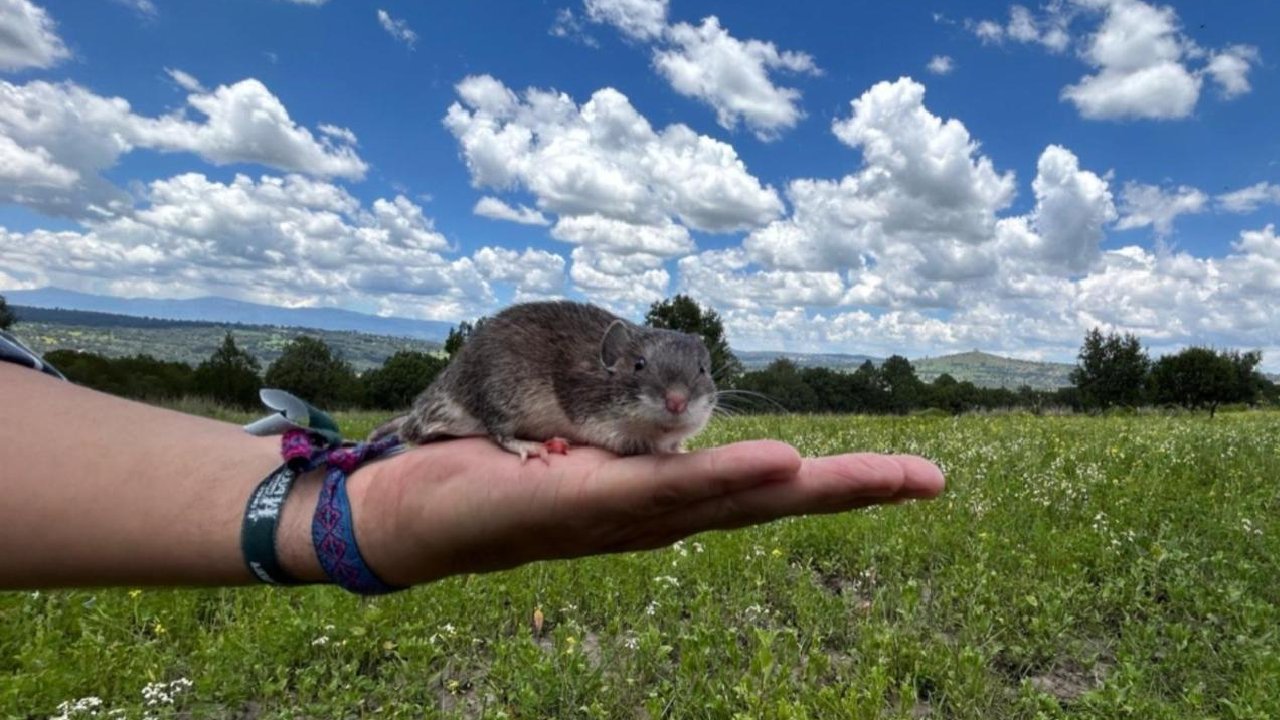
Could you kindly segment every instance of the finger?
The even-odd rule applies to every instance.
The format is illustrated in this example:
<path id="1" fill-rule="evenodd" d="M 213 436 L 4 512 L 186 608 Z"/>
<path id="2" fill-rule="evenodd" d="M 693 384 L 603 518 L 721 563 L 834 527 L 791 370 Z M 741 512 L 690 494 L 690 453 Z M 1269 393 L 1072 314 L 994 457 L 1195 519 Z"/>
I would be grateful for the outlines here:
<path id="1" fill-rule="evenodd" d="M 601 466 L 597 474 L 586 486 L 584 499 L 642 515 L 663 514 L 717 497 L 733 494 L 771 482 L 793 477 L 801 468 L 802 462 L 796 450 L 788 444 L 776 441 L 761 440 L 736 443 L 686 454 L 640 456 L 620 458 Z"/>
<path id="2" fill-rule="evenodd" d="M 945 481 L 941 472 L 933 463 L 919 457 L 864 454 L 805 459 L 799 473 L 787 480 L 750 488 L 725 496 L 706 499 L 696 505 L 670 513 L 665 520 L 670 524 L 665 530 L 685 535 L 711 529 L 727 529 L 766 522 L 788 516 L 839 512 L 871 505 L 937 497 L 944 489 Z"/>

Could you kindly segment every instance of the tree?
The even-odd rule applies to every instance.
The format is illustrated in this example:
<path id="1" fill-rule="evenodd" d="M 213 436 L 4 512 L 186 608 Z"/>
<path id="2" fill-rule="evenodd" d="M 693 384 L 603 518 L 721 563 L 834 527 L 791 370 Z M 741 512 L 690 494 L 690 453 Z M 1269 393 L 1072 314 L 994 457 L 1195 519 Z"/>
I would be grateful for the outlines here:
<path id="1" fill-rule="evenodd" d="M 444 349 L 451 360 L 462 347 L 472 334 L 480 330 L 488 319 L 487 317 L 482 317 L 476 320 L 474 324 L 466 321 L 461 322 L 456 328 L 451 328 L 444 344 Z"/>
<path id="2" fill-rule="evenodd" d="M 231 406 L 248 409 L 256 407 L 258 403 L 258 393 L 262 385 L 259 362 L 253 355 L 237 346 L 232 333 L 228 330 L 221 345 L 204 361 L 195 370 L 192 383 L 194 392 Z"/>
<path id="3" fill-rule="evenodd" d="M 893 355 L 884 361 L 880 368 L 880 375 L 888 389 L 889 410 L 893 412 L 903 414 L 916 407 L 920 401 L 923 385 L 916 375 L 913 367 L 908 359 L 899 355 Z"/>
<path id="4" fill-rule="evenodd" d="M 439 374 L 447 366 L 447 360 L 425 353 L 413 351 L 399 351 L 386 360 L 381 367 L 366 372 L 361 379 L 365 402 L 368 406 L 385 409 L 404 409 L 409 407 L 413 401 Z"/>
<path id="5" fill-rule="evenodd" d="M 12 326 L 17 320 L 16 316 L 8 306 L 4 297 L 0 295 L 0 330 L 5 330 Z"/>
<path id="6" fill-rule="evenodd" d="M 1147 377 L 1152 362 L 1137 337 L 1128 333 L 1122 336 L 1113 332 L 1104 337 L 1096 326 L 1087 333 L 1078 356 L 1078 362 L 1070 377 L 1073 384 L 1079 391 L 1081 401 L 1086 409 L 1103 409 L 1114 406 L 1136 406 L 1142 403 Z"/>
<path id="7" fill-rule="evenodd" d="M 710 353 L 713 376 L 719 384 L 731 387 L 742 374 L 744 369 L 740 361 L 732 352 L 724 335 L 723 321 L 712 308 L 703 308 L 689 296 L 679 294 L 672 298 L 652 303 L 645 317 L 645 323 L 652 327 L 701 335 Z"/>
<path id="8" fill-rule="evenodd" d="M 353 405 L 356 401 L 360 390 L 354 372 L 348 363 L 334 356 L 326 343 L 314 337 L 299 336 L 288 345 L 280 357 L 268 367 L 264 379 L 266 387 L 283 389 L 296 395 L 308 403 L 323 409 Z"/>
<path id="9" fill-rule="evenodd" d="M 1261 387 L 1254 369 L 1261 362 L 1261 354 L 1257 352 L 1241 353 L 1237 351 L 1218 352 L 1206 347 L 1189 347 L 1175 354 L 1161 357 L 1155 364 L 1152 372 L 1153 388 L 1157 402 L 1177 404 L 1190 409 L 1208 409 L 1211 418 L 1220 404 L 1234 402 L 1254 402 Z"/>
<path id="10" fill-rule="evenodd" d="M 786 410 L 806 412 L 816 410 L 818 403 L 817 398 L 812 388 L 808 386 L 794 362 L 788 359 L 783 358 L 774 361 L 764 369 L 742 375 L 738 384 L 738 389 L 757 393 L 765 398 L 750 401 L 750 409 L 768 412 L 776 411 L 780 406 Z"/>

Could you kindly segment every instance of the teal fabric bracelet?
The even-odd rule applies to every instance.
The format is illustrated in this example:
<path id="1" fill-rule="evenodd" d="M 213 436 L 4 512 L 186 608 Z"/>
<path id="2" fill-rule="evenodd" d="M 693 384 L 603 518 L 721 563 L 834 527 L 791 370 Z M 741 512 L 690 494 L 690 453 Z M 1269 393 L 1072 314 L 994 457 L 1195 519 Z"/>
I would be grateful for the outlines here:
<path id="1" fill-rule="evenodd" d="M 279 585 L 295 585 L 308 584 L 293 577 L 279 562 L 276 544 L 276 534 L 281 511 L 288 494 L 299 473 L 287 464 L 283 464 L 264 479 L 255 489 L 248 500 L 241 531 L 241 547 L 245 562 L 251 572 L 264 583 Z"/>

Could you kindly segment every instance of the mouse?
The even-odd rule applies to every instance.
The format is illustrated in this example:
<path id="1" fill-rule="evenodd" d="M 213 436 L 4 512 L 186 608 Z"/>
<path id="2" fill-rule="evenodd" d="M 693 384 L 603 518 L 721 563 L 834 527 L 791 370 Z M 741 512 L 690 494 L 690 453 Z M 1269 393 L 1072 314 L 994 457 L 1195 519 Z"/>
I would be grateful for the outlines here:
<path id="1" fill-rule="evenodd" d="M 486 320 L 470 336 L 439 376 L 416 398 L 410 411 L 375 430 L 370 440 L 396 433 L 406 444 L 419 445 L 445 438 L 487 436 L 523 461 L 534 455 L 546 461 L 549 453 L 565 454 L 572 445 L 594 446 L 621 455 L 683 453 L 685 442 L 705 427 L 715 409 L 716 392 L 708 348 L 700 335 L 637 325 L 593 304 L 562 300 L 515 304 Z"/>

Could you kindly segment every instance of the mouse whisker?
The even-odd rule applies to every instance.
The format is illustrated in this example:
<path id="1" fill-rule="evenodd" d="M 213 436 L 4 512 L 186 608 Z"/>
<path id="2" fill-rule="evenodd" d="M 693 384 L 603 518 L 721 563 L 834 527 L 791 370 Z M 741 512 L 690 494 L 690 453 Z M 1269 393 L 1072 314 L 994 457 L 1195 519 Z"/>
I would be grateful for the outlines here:
<path id="1" fill-rule="evenodd" d="M 725 390 L 717 391 L 717 400 L 719 401 L 726 396 L 736 399 L 742 399 L 761 400 L 777 409 L 783 413 L 790 413 L 789 409 L 779 401 L 765 394 L 753 391 L 738 389 Z"/>

